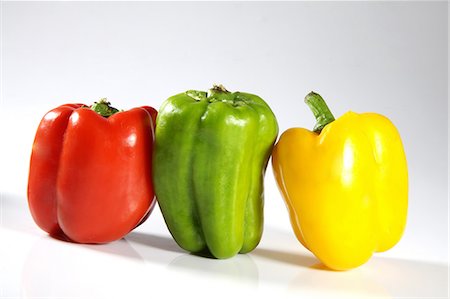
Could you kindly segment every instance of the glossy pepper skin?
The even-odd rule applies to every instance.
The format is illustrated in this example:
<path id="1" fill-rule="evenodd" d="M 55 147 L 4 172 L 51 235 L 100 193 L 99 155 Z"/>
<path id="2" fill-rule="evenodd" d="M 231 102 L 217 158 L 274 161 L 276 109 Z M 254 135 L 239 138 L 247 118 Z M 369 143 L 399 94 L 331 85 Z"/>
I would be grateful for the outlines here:
<path id="1" fill-rule="evenodd" d="M 28 202 L 31 213 L 38 226 L 51 235 L 81 243 L 104 243 L 120 239 L 147 217 L 155 203 L 151 176 L 152 152 L 154 137 L 154 125 L 157 111 L 150 107 L 141 107 L 122 112 L 110 107 L 106 101 L 96 102 L 96 111 L 82 104 L 66 104 L 49 111 L 43 118 L 37 130 L 31 156 L 28 187 Z"/>
<path id="2" fill-rule="evenodd" d="M 164 101 L 157 118 L 156 139 L 154 155 L 153 173 L 155 190 L 159 205 L 169 230 L 179 246 L 188 251 L 196 253 L 206 253 L 218 258 L 229 258 L 240 252 L 245 253 L 254 249 L 260 241 L 263 228 L 263 180 L 271 150 L 278 133 L 277 121 L 269 106 L 258 96 L 240 92 L 229 92 L 221 86 L 215 86 L 209 93 L 200 91 L 188 91 L 174 96 Z"/>
<path id="3" fill-rule="evenodd" d="M 329 268 L 337 270 L 344 270 L 356 267 L 366 262 L 374 252 L 380 252 L 388 250 L 398 242 L 404 230 L 407 214 L 408 178 L 406 160 L 400 136 L 393 124 L 384 116 L 374 113 L 359 113 L 349 112 L 335 120 L 320 96 L 311 92 L 305 100 L 313 111 L 318 121 L 314 132 L 301 128 L 291 128 L 284 132 L 274 148 L 272 161 L 275 177 L 286 203 L 290 216 L 291 223 L 298 240 Z"/>

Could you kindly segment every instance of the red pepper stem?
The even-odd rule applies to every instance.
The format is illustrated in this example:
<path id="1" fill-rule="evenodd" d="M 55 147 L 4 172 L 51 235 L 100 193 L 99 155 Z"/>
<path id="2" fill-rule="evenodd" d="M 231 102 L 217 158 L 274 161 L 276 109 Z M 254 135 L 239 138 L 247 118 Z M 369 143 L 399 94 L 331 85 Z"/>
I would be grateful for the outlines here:
<path id="1" fill-rule="evenodd" d="M 108 102 L 106 98 L 102 98 L 99 102 L 94 102 L 94 103 L 90 108 L 102 116 L 106 118 L 107 118 L 114 114 L 118 112 L 121 112 L 116 108 L 112 107 L 110 102 Z"/>
<path id="2" fill-rule="evenodd" d="M 305 98 L 305 102 L 309 107 L 313 113 L 317 121 L 313 129 L 313 132 L 320 133 L 323 128 L 327 125 L 335 120 L 333 115 L 325 102 L 321 96 L 315 92 L 311 91 Z"/>

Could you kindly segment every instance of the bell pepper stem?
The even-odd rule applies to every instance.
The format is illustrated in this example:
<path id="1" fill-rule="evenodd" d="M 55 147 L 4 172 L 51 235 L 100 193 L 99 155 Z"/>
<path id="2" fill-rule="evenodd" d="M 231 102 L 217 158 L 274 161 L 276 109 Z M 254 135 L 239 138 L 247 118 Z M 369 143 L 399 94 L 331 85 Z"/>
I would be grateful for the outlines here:
<path id="1" fill-rule="evenodd" d="M 216 91 L 220 92 L 229 93 L 229 91 L 221 84 L 213 84 L 213 88 L 212 86 L 211 91 Z"/>
<path id="2" fill-rule="evenodd" d="M 107 118 L 114 114 L 121 111 L 116 108 L 112 107 L 110 102 L 108 102 L 106 98 L 102 98 L 99 102 L 94 102 L 94 104 L 89 108 L 91 109 L 99 114 L 104 117 Z"/>
<path id="3" fill-rule="evenodd" d="M 316 123 L 313 129 L 313 132 L 320 133 L 323 128 L 327 125 L 335 120 L 335 119 L 329 108 L 322 97 L 318 94 L 312 91 L 305 97 L 305 102 L 309 107 L 313 113 L 316 119 Z"/>
<path id="4" fill-rule="evenodd" d="M 234 97 L 231 92 L 226 89 L 223 85 L 219 84 L 214 84 L 212 88 L 209 90 L 208 97 L 210 100 L 213 99 L 228 100 L 232 102 Z"/>

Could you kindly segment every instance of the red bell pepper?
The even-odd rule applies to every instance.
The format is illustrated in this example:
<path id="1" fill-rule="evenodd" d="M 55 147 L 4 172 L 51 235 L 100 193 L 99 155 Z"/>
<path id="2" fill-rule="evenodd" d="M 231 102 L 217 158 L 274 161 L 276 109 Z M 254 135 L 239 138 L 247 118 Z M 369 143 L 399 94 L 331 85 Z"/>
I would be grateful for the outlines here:
<path id="1" fill-rule="evenodd" d="M 146 106 L 120 112 L 104 100 L 90 107 L 80 104 L 68 104 L 60 106 L 48 112 L 41 121 L 36 134 L 31 156 L 28 187 L 28 201 L 31 214 L 39 227 L 53 236 L 66 237 L 74 242 L 85 243 L 105 243 L 121 238 L 146 219 L 155 203 L 151 172 L 155 122 L 157 111 L 151 107 Z"/>

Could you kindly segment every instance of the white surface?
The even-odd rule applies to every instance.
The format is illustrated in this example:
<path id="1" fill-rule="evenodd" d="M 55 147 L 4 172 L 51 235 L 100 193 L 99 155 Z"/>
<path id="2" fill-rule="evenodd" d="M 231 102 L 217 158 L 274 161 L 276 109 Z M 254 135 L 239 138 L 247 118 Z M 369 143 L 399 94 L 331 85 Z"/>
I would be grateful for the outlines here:
<path id="1" fill-rule="evenodd" d="M 0 120 L 1 153 L 0 158 L 1 223 L 0 234 L 0 297 L 125 297 L 151 297 L 156 291 L 171 294 L 227 295 L 245 292 L 267 295 L 369 297 L 448 296 L 448 176 L 447 155 L 448 117 L 447 88 L 448 54 L 447 3 L 364 2 L 338 3 L 224 3 L 20 2 L 2 2 L 2 64 Z M 277 116 L 281 132 L 293 126 L 312 128 L 314 121 L 302 98 L 311 90 L 321 93 L 337 117 L 349 109 L 357 112 L 376 111 L 389 117 L 401 132 L 408 160 L 410 191 L 408 223 L 403 239 L 389 252 L 378 254 L 365 265 L 349 272 L 332 272 L 316 269 L 318 261 L 297 242 L 291 230 L 285 207 L 269 167 L 266 177 L 265 231 L 261 244 L 254 252 L 223 261 L 200 258 L 181 252 L 172 240 L 157 209 L 146 222 L 124 240 L 101 246 L 75 245 L 51 239 L 34 225 L 26 207 L 26 190 L 29 155 L 36 128 L 45 112 L 64 102 L 91 102 L 105 96 L 118 107 L 126 109 L 146 103 L 158 108 L 165 98 L 188 89 L 208 89 L 213 83 L 222 83 L 230 89 L 258 94 L 268 102 Z"/>
<path id="2" fill-rule="evenodd" d="M 158 208 L 147 222 L 122 240 L 105 245 L 85 245 L 73 244 L 53 239 L 38 230 L 30 218 L 22 199 L 9 195 L 3 195 L 4 224 L 0 232 L 2 239 L 0 254 L 2 264 L 0 280 L 2 284 L 2 297 L 45 298 L 147 298 L 157 296 L 169 298 L 173 295 L 179 296 L 222 297 L 241 294 L 277 298 L 285 296 L 302 298 L 309 297 L 361 298 L 384 297 L 415 297 L 420 298 L 445 296 L 447 292 L 447 268 L 445 264 L 397 258 L 390 258 L 379 254 L 362 267 L 346 272 L 335 272 L 324 270 L 315 258 L 300 246 L 290 231 L 267 227 L 260 245 L 251 254 L 239 255 L 229 260 L 215 260 L 191 255 L 184 252 L 177 246 L 165 229 L 164 223 Z"/>

